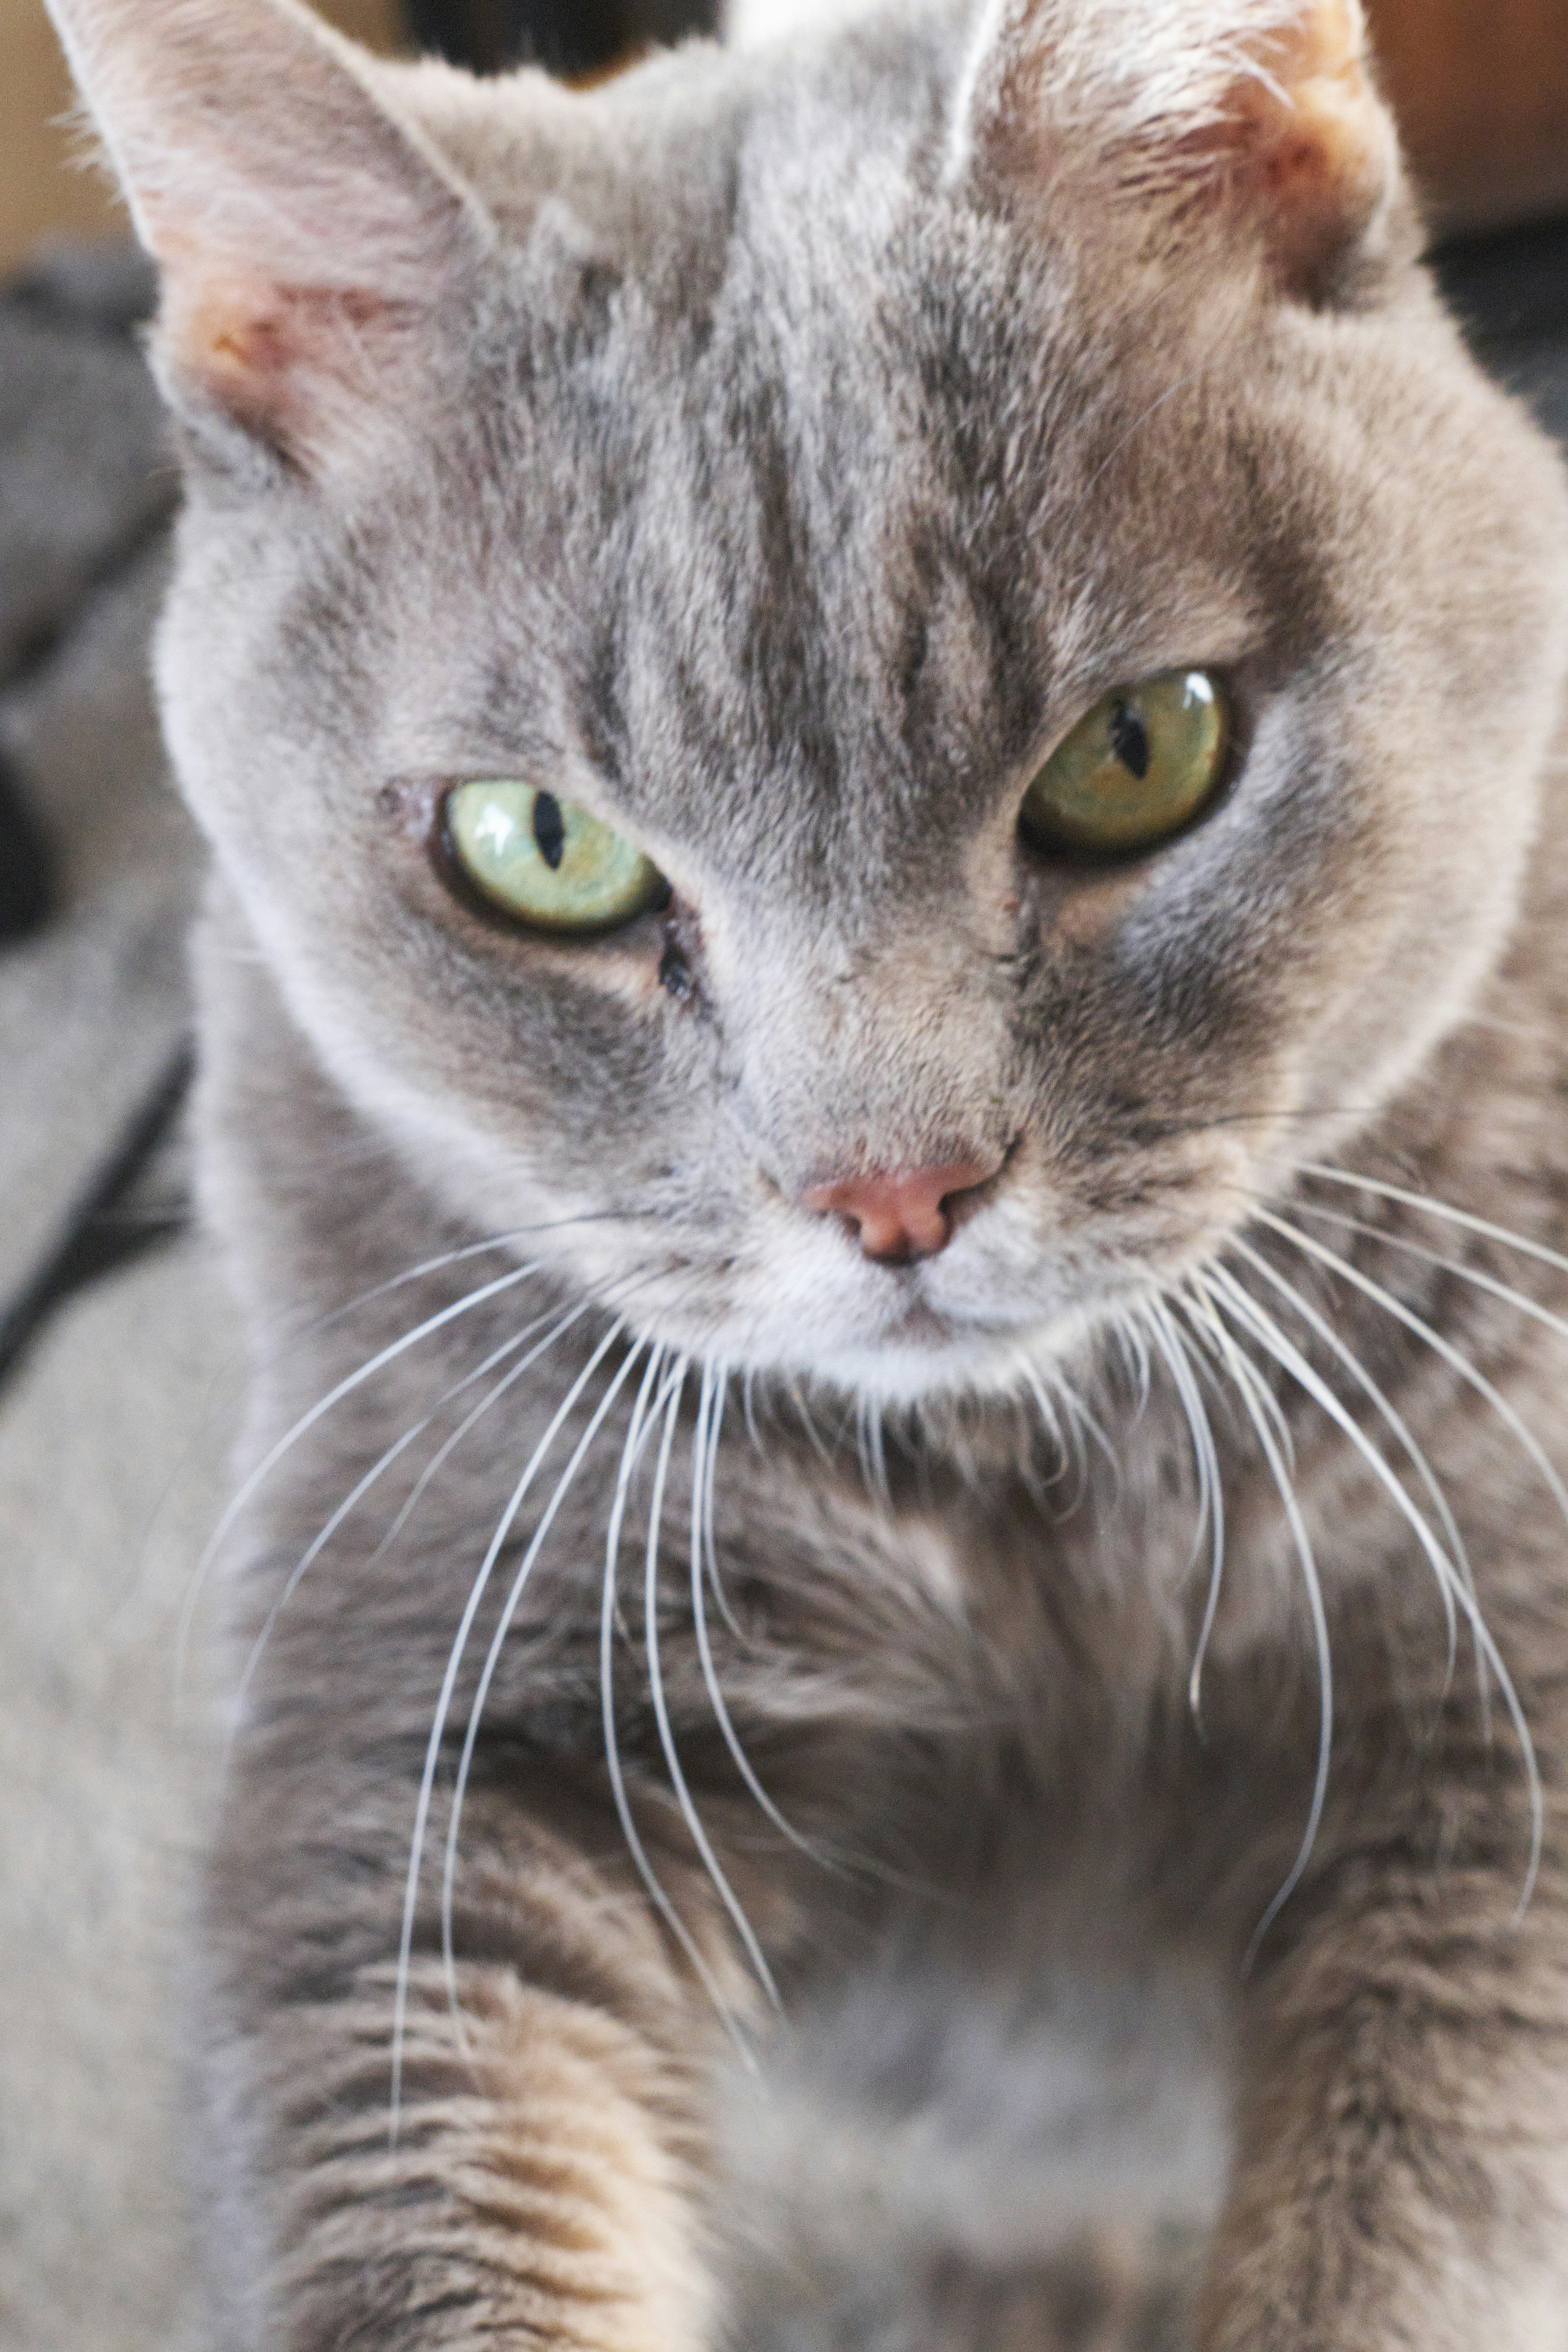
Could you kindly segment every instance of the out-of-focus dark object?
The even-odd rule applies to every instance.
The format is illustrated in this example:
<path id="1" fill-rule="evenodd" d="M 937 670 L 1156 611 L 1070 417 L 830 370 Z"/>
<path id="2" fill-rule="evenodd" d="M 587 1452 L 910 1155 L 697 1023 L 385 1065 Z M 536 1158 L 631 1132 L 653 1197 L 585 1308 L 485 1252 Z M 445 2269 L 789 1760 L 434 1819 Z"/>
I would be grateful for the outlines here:
<path id="1" fill-rule="evenodd" d="M 40 249 L 26 274 L 0 286 L 0 948 L 37 931 L 68 890 L 10 726 L 18 714 L 6 695 L 40 675 L 87 604 L 163 531 L 174 502 L 174 483 L 163 457 L 164 435 L 155 394 L 130 330 L 149 310 L 154 295 L 150 266 L 125 240 L 75 242 Z"/>
<path id="2" fill-rule="evenodd" d="M 39 927 L 50 911 L 51 897 L 48 853 L 42 832 L 20 792 L 8 762 L 0 755 L 0 945 L 24 936 Z"/>
<path id="3" fill-rule="evenodd" d="M 1527 226 L 1454 241 L 1441 248 L 1436 259 L 1444 289 L 1481 355 L 1496 348 L 1552 342 L 1568 347 L 1568 216 Z"/>
<path id="4" fill-rule="evenodd" d="M 18 1294 L 0 1307 L 0 1386 L 5 1382 L 61 1304 L 105 1275 L 121 1270 L 162 1244 L 185 1232 L 189 1208 L 183 1196 L 166 1203 L 138 1203 L 138 1192 L 181 1118 L 194 1072 L 194 1046 L 182 1037 L 146 1097 L 140 1101 L 80 1199 L 68 1208 L 53 1247 Z"/>
<path id="5" fill-rule="evenodd" d="M 1439 278 L 1479 359 L 1498 378 L 1528 400 L 1542 423 L 1568 448 L 1568 221 L 1566 217 L 1448 242 L 1435 256 Z"/>
<path id="6" fill-rule="evenodd" d="M 713 28 L 715 11 L 712 0 L 406 0 L 410 34 L 416 46 L 481 72 L 493 72 L 522 61 L 536 63 L 571 79 L 602 72 L 646 44 L 668 42 Z"/>
<path id="7" fill-rule="evenodd" d="M 26 266 L 5 289 L 7 298 L 26 307 L 42 323 L 66 329 L 86 329 L 123 335 L 153 318 L 157 303 L 157 276 L 152 260 L 122 233 L 105 236 L 55 236 L 36 244 Z"/>
<path id="8" fill-rule="evenodd" d="M 1384 72 L 1415 170 L 1440 227 L 1480 228 L 1568 209 L 1568 0 L 1368 0 L 1368 10 Z"/>

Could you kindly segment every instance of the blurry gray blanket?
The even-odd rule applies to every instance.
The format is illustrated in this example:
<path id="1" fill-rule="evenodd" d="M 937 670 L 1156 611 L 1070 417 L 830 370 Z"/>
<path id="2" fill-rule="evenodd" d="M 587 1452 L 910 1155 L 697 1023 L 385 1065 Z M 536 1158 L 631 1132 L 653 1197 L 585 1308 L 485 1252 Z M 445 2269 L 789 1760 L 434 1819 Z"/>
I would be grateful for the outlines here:
<path id="1" fill-rule="evenodd" d="M 158 405 L 132 329 L 150 297 L 142 264 L 120 247 L 65 253 L 0 302 L 0 762 L 48 854 L 48 920 L 0 946 L 0 2346 L 13 2352 L 188 2352 L 203 2346 L 179 2158 L 184 2131 L 174 2027 L 187 1859 L 210 1767 L 199 1693 L 175 1729 L 174 1655 L 178 1615 L 225 1475 L 232 1374 L 215 1340 L 232 1322 L 199 1244 L 172 1238 L 184 1216 L 178 1135 L 168 1136 L 189 1020 L 183 944 L 201 867 L 197 839 L 165 779 L 147 677 L 148 639 L 161 590 L 176 488 Z"/>
<path id="2" fill-rule="evenodd" d="M 192 2148 L 179 2071 L 179 1963 L 190 1856 L 215 1774 L 209 1717 L 198 1689 L 175 1721 L 175 1659 L 181 1608 L 223 1496 L 238 1376 L 220 1278 L 184 1218 L 177 1107 L 188 1018 L 183 942 L 200 874 L 200 846 L 166 782 L 146 680 L 147 644 L 164 571 L 175 490 L 154 397 L 132 332 L 150 289 L 129 251 L 79 248 L 0 297 L 0 758 L 48 847 L 54 909 L 44 926 L 0 946 L 0 2340 L 5 2352 L 206 2352 L 185 2195 Z M 1482 352 L 1568 440 L 1568 228 L 1498 239 L 1447 258 L 1449 285 Z"/>

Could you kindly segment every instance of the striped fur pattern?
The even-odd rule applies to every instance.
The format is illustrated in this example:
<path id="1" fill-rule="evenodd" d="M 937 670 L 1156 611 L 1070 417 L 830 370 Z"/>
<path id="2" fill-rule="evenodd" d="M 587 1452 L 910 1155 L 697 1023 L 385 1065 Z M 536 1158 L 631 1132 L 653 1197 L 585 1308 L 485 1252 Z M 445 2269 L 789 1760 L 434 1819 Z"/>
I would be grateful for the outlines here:
<path id="1" fill-rule="evenodd" d="M 202 1186 L 253 1351 L 247 1445 L 186 1629 L 228 1661 L 232 1741 L 193 1966 L 206 2243 L 235 2352 L 1557 2352 L 1568 2329 L 1568 1486 L 1564 1485 L 1568 487 L 1530 418 L 1476 373 L 1435 296 L 1354 0 L 931 0 L 651 59 L 593 92 L 360 59 L 289 0 L 53 0 L 165 287 L 155 341 L 187 492 L 157 666 L 170 749 L 216 857 L 202 940 Z M 1019 805 L 1050 748 L 1116 684 L 1200 662 L 1230 681 L 1237 757 L 1204 820 L 1130 866 L 1072 867 L 1028 851 Z M 447 882 L 440 810 L 457 780 L 532 777 L 638 842 L 670 880 L 670 900 L 603 939 L 570 940 L 492 921 Z M 881 1264 L 809 1197 L 827 1174 L 990 1164 L 939 1255 Z"/>

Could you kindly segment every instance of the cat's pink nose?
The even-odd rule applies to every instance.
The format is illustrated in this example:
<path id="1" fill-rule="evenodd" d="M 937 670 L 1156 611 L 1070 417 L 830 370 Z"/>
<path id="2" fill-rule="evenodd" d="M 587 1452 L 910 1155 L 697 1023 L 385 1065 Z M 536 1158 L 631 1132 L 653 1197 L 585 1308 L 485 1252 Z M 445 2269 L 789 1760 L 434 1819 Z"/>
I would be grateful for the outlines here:
<path id="1" fill-rule="evenodd" d="M 802 1196 L 805 1206 L 821 1213 L 837 1216 L 848 1228 L 868 1257 L 889 1263 L 902 1263 L 940 1254 L 952 1236 L 954 1211 L 965 1195 L 988 1182 L 1002 1166 L 1002 1155 L 889 1173 L 870 1173 L 819 1182 L 807 1188 Z"/>

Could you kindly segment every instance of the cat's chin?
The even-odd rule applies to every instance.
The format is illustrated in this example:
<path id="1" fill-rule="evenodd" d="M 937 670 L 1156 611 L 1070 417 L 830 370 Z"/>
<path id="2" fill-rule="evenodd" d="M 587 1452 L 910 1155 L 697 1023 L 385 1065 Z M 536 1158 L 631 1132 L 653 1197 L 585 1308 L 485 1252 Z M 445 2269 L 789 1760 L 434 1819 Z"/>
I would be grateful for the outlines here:
<path id="1" fill-rule="evenodd" d="M 1049 1381 L 1050 1371 L 1085 1331 L 1086 1318 L 1077 1318 L 1070 1331 L 1063 1327 L 1004 1340 L 994 1334 L 954 1332 L 923 1345 L 915 1340 L 828 1355 L 812 1368 L 812 1388 L 832 1390 L 885 1409 L 912 1408 L 920 1405 L 1026 1399 Z"/>
<path id="2" fill-rule="evenodd" d="M 917 1299 L 899 1318 L 872 1334 L 822 1339 L 809 1353 L 796 1347 L 741 1349 L 731 1360 L 759 1370 L 893 1410 L 932 1402 L 1022 1399 L 1053 1385 L 1060 1366 L 1077 1354 L 1100 1318 L 1084 1306 L 1064 1306 L 1034 1320 L 982 1321 L 952 1317 Z"/>

